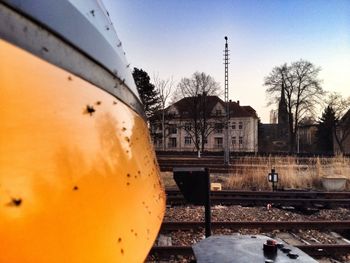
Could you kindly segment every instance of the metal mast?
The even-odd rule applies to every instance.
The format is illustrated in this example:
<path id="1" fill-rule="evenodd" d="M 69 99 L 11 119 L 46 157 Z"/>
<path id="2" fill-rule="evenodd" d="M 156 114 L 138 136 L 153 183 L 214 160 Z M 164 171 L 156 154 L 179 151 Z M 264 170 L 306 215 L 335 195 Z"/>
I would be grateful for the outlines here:
<path id="1" fill-rule="evenodd" d="M 228 71 L 229 57 L 229 53 L 227 40 L 228 40 L 227 36 L 225 36 L 225 46 L 224 55 L 225 75 L 225 99 L 224 97 L 226 107 L 226 111 L 225 130 L 225 138 L 224 157 L 224 164 L 227 165 L 229 164 L 230 155 L 229 150 L 229 131 L 228 133 L 229 127 L 229 97 L 228 78 Z"/>

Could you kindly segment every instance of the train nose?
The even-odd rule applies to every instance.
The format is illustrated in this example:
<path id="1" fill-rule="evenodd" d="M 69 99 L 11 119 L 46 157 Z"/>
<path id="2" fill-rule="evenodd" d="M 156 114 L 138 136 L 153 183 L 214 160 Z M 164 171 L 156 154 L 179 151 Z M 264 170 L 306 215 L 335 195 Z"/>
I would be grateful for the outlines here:
<path id="1" fill-rule="evenodd" d="M 144 119 L 120 100 L 100 88 L 5 41 L 0 39 L 0 146 L 0 227 L 1 245 L 0 262 L 132 262 L 143 262 L 155 239 L 163 217 L 165 203 L 164 194 L 159 178 L 159 171 Z"/>

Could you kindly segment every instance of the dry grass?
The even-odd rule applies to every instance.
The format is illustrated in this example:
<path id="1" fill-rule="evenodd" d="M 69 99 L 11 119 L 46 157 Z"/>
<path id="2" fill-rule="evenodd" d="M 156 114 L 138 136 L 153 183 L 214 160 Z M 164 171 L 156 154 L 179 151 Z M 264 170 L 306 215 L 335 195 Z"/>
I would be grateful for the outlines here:
<path id="1" fill-rule="evenodd" d="M 161 176 L 162 182 L 165 188 L 177 188 L 176 183 L 173 178 L 173 172 L 161 172 Z"/>
<path id="2" fill-rule="evenodd" d="M 334 158 L 308 158 L 286 157 L 244 157 L 236 162 L 244 165 L 239 170 L 239 171 L 231 173 L 228 177 L 224 186 L 227 189 L 249 189 L 264 190 L 271 189 L 271 185 L 267 180 L 267 175 L 273 167 L 279 175 L 279 179 L 278 188 L 307 189 L 322 189 L 322 177 L 333 177 L 350 179 L 350 159 L 342 156 L 338 156 Z M 350 189 L 349 183 L 346 190 Z"/>
<path id="3" fill-rule="evenodd" d="M 278 188 L 291 189 L 305 189 L 322 190 L 322 177 L 337 177 L 349 179 L 345 190 L 350 190 L 350 158 L 341 156 L 332 158 L 308 158 L 286 157 L 243 157 L 235 161 L 235 171 L 228 174 L 211 174 L 211 182 L 221 182 L 224 190 L 230 189 L 251 190 L 271 190 L 271 185 L 267 180 L 267 175 L 274 167 L 279 176 Z M 172 172 L 162 172 L 162 179 L 163 183 L 166 188 L 173 187 L 177 187 L 174 181 Z"/>

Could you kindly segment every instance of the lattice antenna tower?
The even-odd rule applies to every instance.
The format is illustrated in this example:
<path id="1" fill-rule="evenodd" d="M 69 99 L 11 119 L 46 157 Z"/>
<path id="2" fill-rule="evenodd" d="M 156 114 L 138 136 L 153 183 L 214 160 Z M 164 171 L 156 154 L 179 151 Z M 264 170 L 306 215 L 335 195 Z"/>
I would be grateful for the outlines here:
<path id="1" fill-rule="evenodd" d="M 227 43 L 228 39 L 226 35 L 225 38 L 225 45 L 224 56 L 225 74 L 225 82 L 224 84 L 225 90 L 224 100 L 226 103 L 227 106 L 229 101 L 229 97 L 228 92 L 229 94 L 228 81 L 228 70 L 229 58 L 228 41 Z"/>
<path id="2" fill-rule="evenodd" d="M 224 164 L 228 165 L 229 163 L 230 155 L 229 150 L 230 146 L 229 141 L 229 96 L 228 77 L 228 68 L 229 60 L 228 39 L 226 35 L 225 37 L 225 44 L 224 55 L 225 75 L 225 84 L 224 82 L 225 88 L 224 94 L 225 98 L 224 99 L 226 107 L 226 112 L 225 131 L 225 138 L 224 157 Z"/>

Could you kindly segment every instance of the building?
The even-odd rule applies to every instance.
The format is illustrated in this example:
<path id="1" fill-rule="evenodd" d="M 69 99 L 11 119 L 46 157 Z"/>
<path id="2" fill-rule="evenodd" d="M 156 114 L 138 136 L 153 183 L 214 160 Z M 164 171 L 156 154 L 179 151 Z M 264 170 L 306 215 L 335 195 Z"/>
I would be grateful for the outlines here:
<path id="1" fill-rule="evenodd" d="M 336 154 L 340 153 L 345 154 L 350 154 L 350 110 L 348 110 L 340 120 L 338 125 L 337 126 L 336 130 L 337 136 L 333 136 L 334 153 Z"/>
<path id="2" fill-rule="evenodd" d="M 318 151 L 317 146 L 317 139 L 316 135 L 318 127 L 318 125 L 313 123 L 305 123 L 299 125 L 296 139 L 297 147 L 297 153 L 313 153 Z"/>
<path id="3" fill-rule="evenodd" d="M 226 103 L 217 96 L 210 96 L 202 95 L 194 97 L 187 97 L 182 99 L 171 105 L 164 110 L 165 119 L 164 124 L 164 137 L 163 135 L 162 116 L 163 112 L 159 112 L 150 119 L 151 127 L 151 133 L 154 144 L 156 150 L 177 151 L 197 151 L 196 140 L 201 149 L 203 144 L 205 151 L 223 151 L 226 142 L 225 137 L 225 128 L 228 127 L 228 134 L 230 151 L 245 152 L 258 152 L 258 118 L 254 109 L 249 106 L 241 106 L 239 102 L 229 101 L 229 120 L 226 126 Z"/>
<path id="4" fill-rule="evenodd" d="M 290 143 L 289 120 L 289 115 L 287 109 L 287 103 L 286 103 L 284 86 L 282 86 L 281 91 L 281 95 L 278 108 L 277 115 L 276 117 L 276 111 L 270 114 L 270 118 L 273 122 L 269 124 L 265 124 L 259 123 L 259 152 L 264 152 L 268 153 L 277 152 L 290 152 Z M 277 118 L 277 123 L 275 122 Z"/>
<path id="5" fill-rule="evenodd" d="M 272 109 L 270 112 L 270 124 L 277 124 L 278 116 L 278 114 L 276 110 Z"/>

